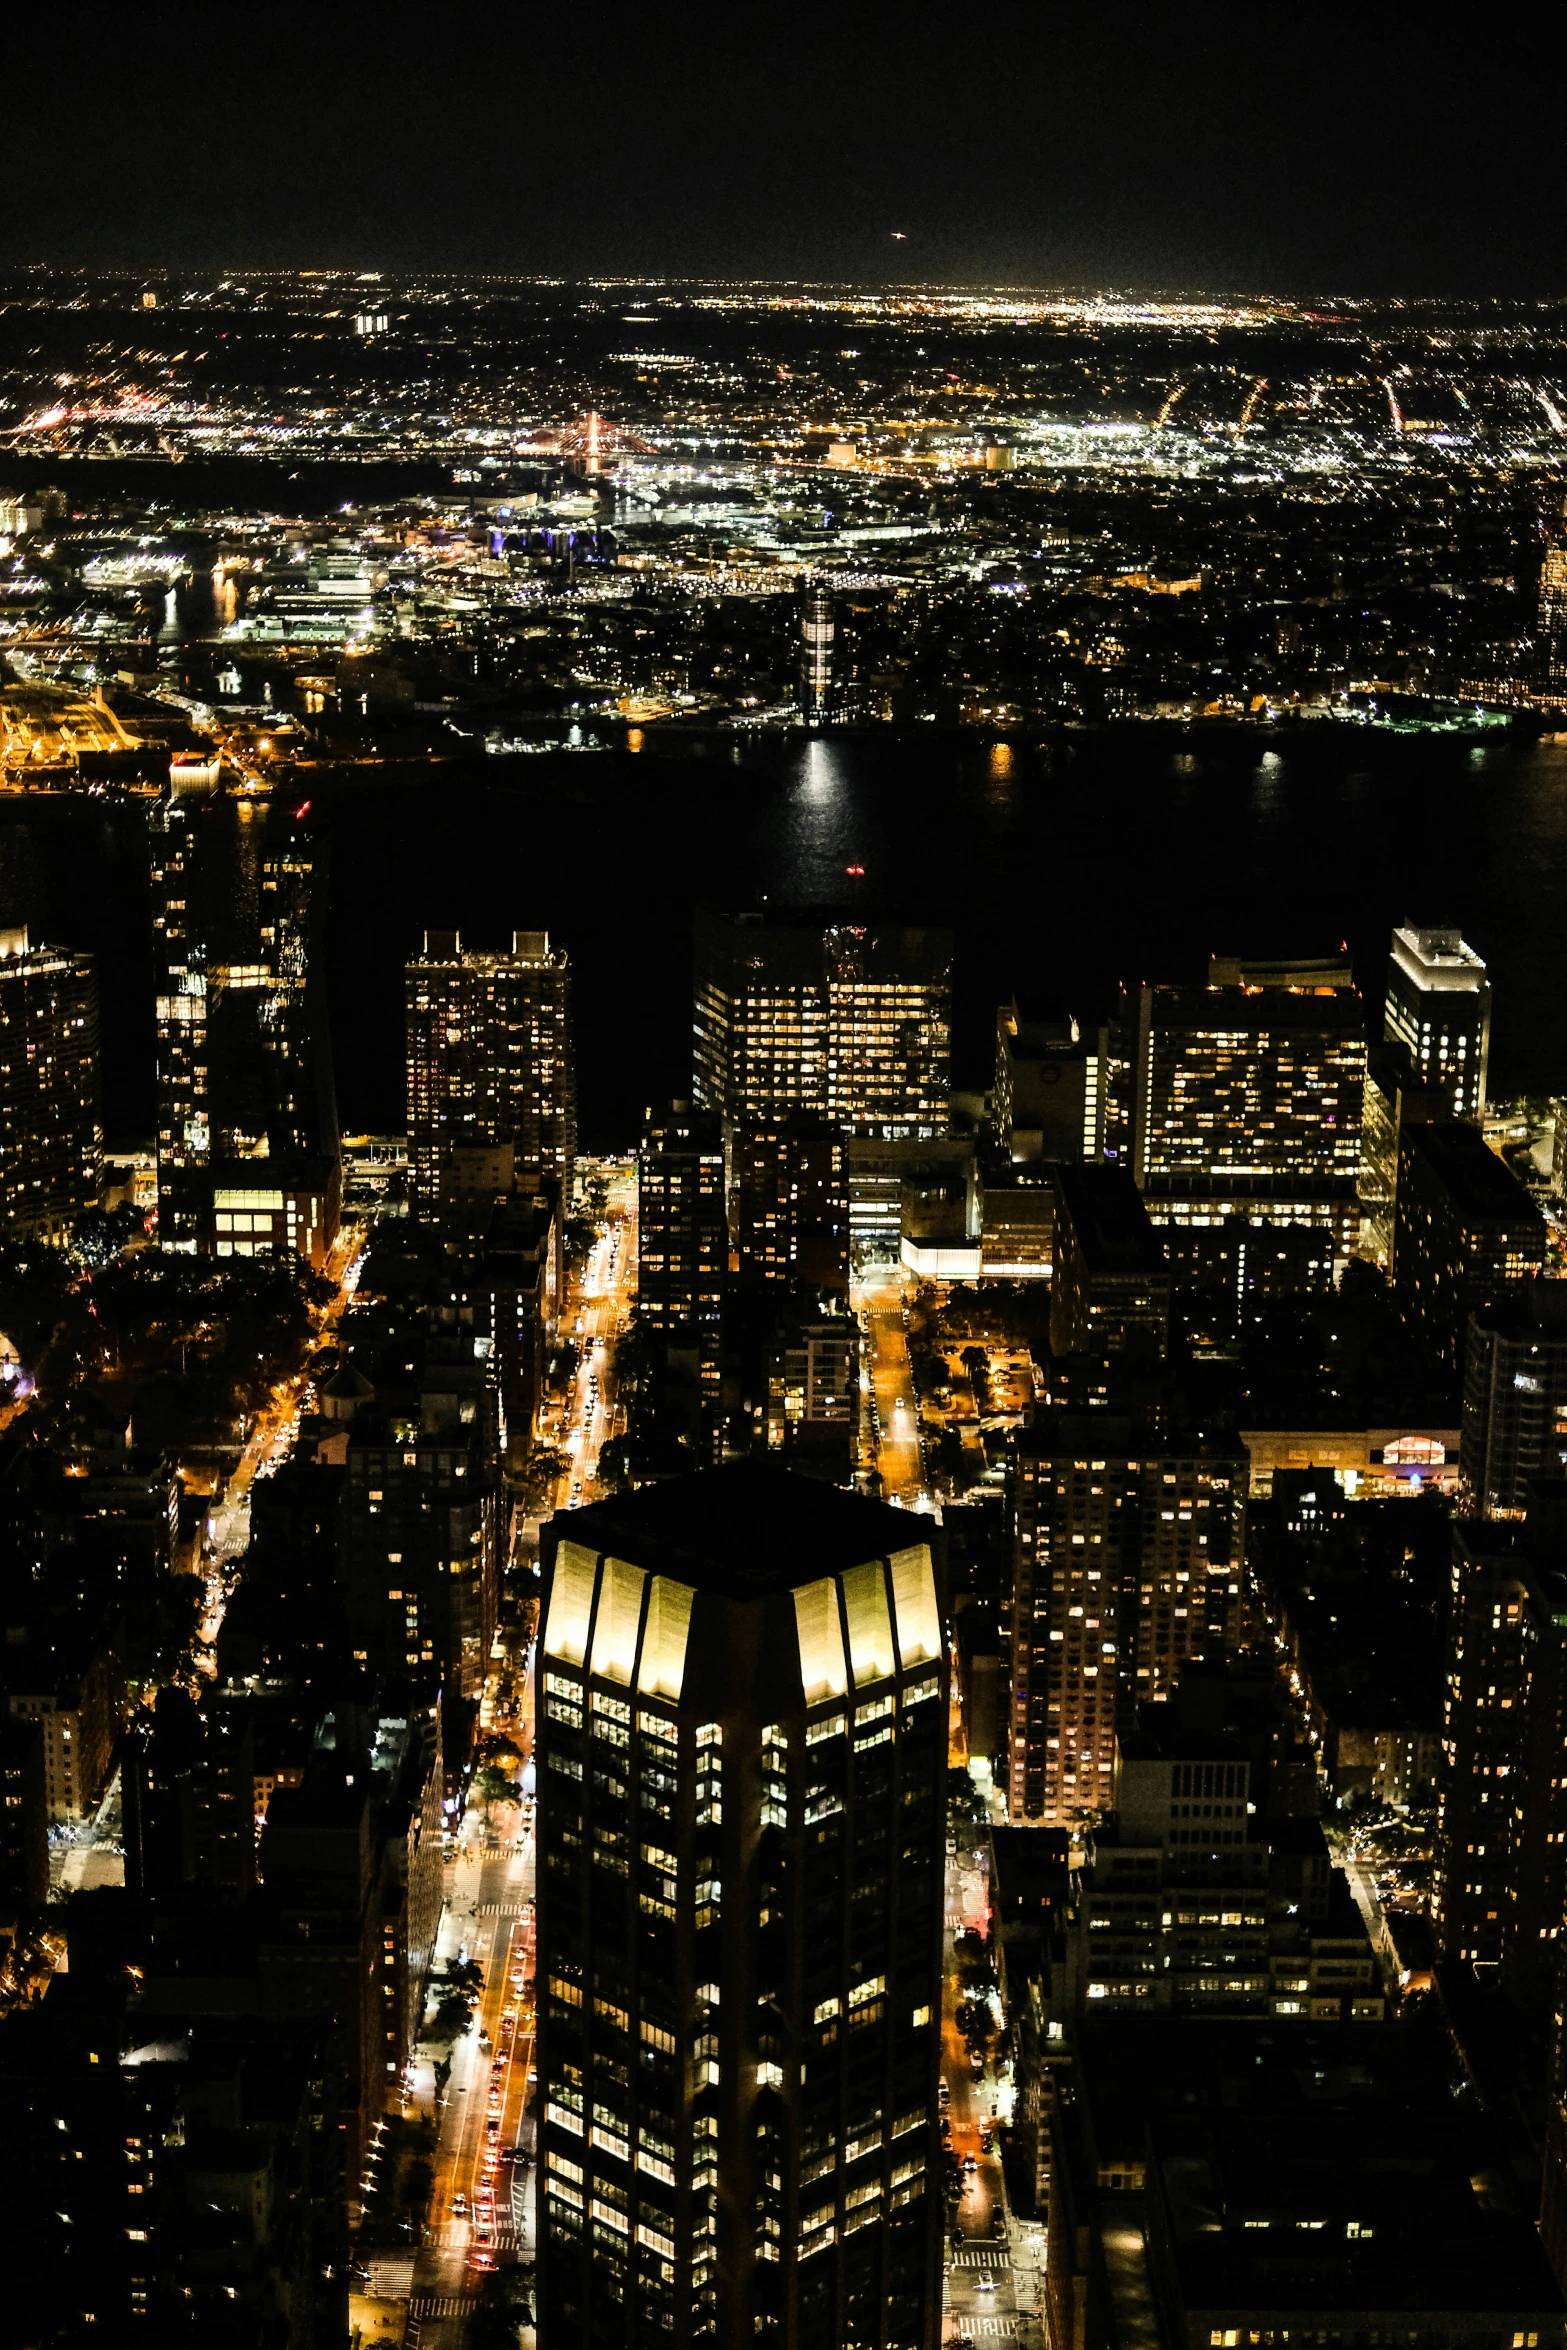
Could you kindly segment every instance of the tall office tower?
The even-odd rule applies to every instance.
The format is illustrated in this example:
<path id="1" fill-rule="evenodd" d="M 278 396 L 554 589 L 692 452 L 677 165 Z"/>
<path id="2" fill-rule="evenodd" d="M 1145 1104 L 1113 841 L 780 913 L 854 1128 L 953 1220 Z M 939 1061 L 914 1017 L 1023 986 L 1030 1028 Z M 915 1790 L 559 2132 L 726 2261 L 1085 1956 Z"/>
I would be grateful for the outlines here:
<path id="1" fill-rule="evenodd" d="M 551 951 L 546 932 L 515 932 L 509 952 L 465 951 L 458 932 L 426 931 L 423 953 L 407 964 L 405 989 L 409 1139 L 416 1194 L 427 1212 L 440 1200 L 452 1151 L 486 1145 L 511 1144 L 516 1182 L 525 1189 L 550 1178 L 560 1181 L 562 1202 L 569 1204 L 576 1153 L 576 1097 L 569 962 L 563 950 Z"/>
<path id="2" fill-rule="evenodd" d="M 800 605 L 799 709 L 804 722 L 813 727 L 822 724 L 831 712 L 833 701 L 833 664 L 835 625 L 832 596 L 825 587 L 815 582 L 805 589 Z"/>
<path id="3" fill-rule="evenodd" d="M 1515 1284 L 1515 1294 L 1476 1311 L 1469 1320 L 1465 1342 L 1460 1482 L 1464 1509 L 1486 1518 L 1514 1518 L 1524 1515 L 1533 1481 L 1567 1476 L 1567 1282 L 1532 1280 Z"/>
<path id="4" fill-rule="evenodd" d="M 853 1138 L 926 1139 L 945 1134 L 950 1110 L 951 933 L 889 924 L 854 925 L 835 919 L 776 921 L 752 915 L 727 916 L 703 911 L 695 920 L 694 1087 L 696 1105 L 718 1114 L 729 1128 L 768 1121 L 798 1109 L 814 1110 Z"/>
<path id="5" fill-rule="evenodd" d="M 1537 628 L 1540 654 L 1538 684 L 1547 697 L 1567 699 L 1567 525 L 1560 513 L 1549 518 L 1540 578 Z"/>
<path id="6" fill-rule="evenodd" d="M 705 1412 L 717 1414 L 723 1297 L 728 1258 L 723 1138 L 719 1120 L 678 1100 L 649 1115 L 638 1160 L 638 1311 L 641 1324 L 662 1341 L 667 1364 L 695 1381 Z"/>
<path id="7" fill-rule="evenodd" d="M 559 1517 L 546 1529 L 538 1832 L 540 2335 L 582 2350 L 778 2342 L 803 2350 L 932 2350 L 939 2337 L 943 2203 L 937 2133 L 947 1681 L 941 1609 L 926 1523 L 759 1463 L 738 1463 Z"/>
<path id="8" fill-rule="evenodd" d="M 1350 987 L 1249 986 L 1194 988 L 1146 985 L 1139 991 L 1132 1164 L 1140 1185 L 1177 1187 L 1191 1178 L 1274 1177 L 1294 1185 L 1327 1178 L 1353 1181 L 1358 1167 L 1361 1105 L 1366 1059 L 1363 1005 Z"/>
<path id="9" fill-rule="evenodd" d="M 1491 989 L 1485 964 L 1455 929 L 1404 926 L 1394 930 L 1384 1010 L 1386 1040 L 1406 1046 L 1416 1082 L 1445 1096 L 1454 1116 L 1478 1117 L 1485 1107 L 1491 1018 Z"/>
<path id="10" fill-rule="evenodd" d="M 1139 1350 L 1162 1358 L 1168 1348 L 1170 1277 L 1165 1250 L 1129 1171 L 1117 1166 L 1067 1165 L 1054 1169 L 1056 1201 L 1050 1335 L 1051 1351 L 1058 1355 Z"/>
<path id="11" fill-rule="evenodd" d="M 1511 1990 L 1523 1994 L 1542 1992 L 1553 1975 L 1567 1914 L 1567 1786 L 1559 1765 L 1567 1732 L 1567 1580 L 1562 1522 L 1567 1485 L 1550 1480 L 1534 1488 L 1526 1522 L 1455 1521 L 1453 1592 L 1438 1795 L 1434 1913 L 1442 1953 L 1451 1958 L 1500 1967 Z"/>
<path id="12" fill-rule="evenodd" d="M 736 1249 L 742 1270 L 770 1283 L 797 1282 L 847 1295 L 849 1258 L 849 1208 L 847 1154 L 843 1134 L 813 1111 L 801 1111 L 736 1130 L 732 1146 Z"/>
<path id="13" fill-rule="evenodd" d="M 339 1149 L 329 1045 L 311 953 L 321 887 L 313 842 L 289 812 L 174 790 L 155 810 L 150 823 L 155 956 L 160 1237 L 166 1245 L 250 1254 L 254 1245 L 288 1245 L 287 1199 L 318 1204 L 303 1220 L 330 1245 L 340 1184 Z M 260 1199 L 218 1200 L 218 1191 L 255 1192 L 260 1161 L 268 1162 Z"/>
<path id="14" fill-rule="evenodd" d="M 1512 1286 L 1537 1274 L 1547 1255 L 1547 1229 L 1542 1215 L 1522 1185 L 1471 1124 L 1445 1121 L 1408 1127 L 1401 1142 L 1395 1221 L 1393 1285 L 1399 1308 L 1434 1360 L 1450 1373 L 1459 1371 L 1469 1314 L 1502 1302 Z"/>
<path id="15" fill-rule="evenodd" d="M 1068 1826 L 1098 1818 L 1113 1802 L 1118 1687 L 1148 1700 L 1168 1697 L 1184 1659 L 1238 1644 L 1242 1620 L 1246 1453 L 1238 1441 L 1151 1435 L 1115 1413 L 1048 1409 L 1017 1439 L 1013 1502 L 1014 1568 L 1008 1806 L 1012 1821 Z"/>
<path id="16" fill-rule="evenodd" d="M 1417 1078 L 1407 1046 L 1386 1043 L 1370 1047 L 1363 1096 L 1360 1168 L 1357 1187 L 1362 1213 L 1361 1250 L 1386 1271 L 1391 1271 L 1396 1224 L 1396 1204 L 1400 1143 L 1406 1127 L 1451 1115 L 1451 1096 Z"/>
<path id="17" fill-rule="evenodd" d="M 1011 1160 L 1099 1161 L 1105 1151 L 1109 1049 L 1107 1031 L 1083 1033 L 1075 1016 L 1058 1022 L 1025 1017 L 1015 998 L 997 1009 L 993 1120 L 998 1139 Z"/>
<path id="18" fill-rule="evenodd" d="M 0 930 L 0 1221 L 13 1239 L 56 1241 L 66 1238 L 77 1218 L 96 1203 L 104 1145 L 100 1119 L 98 992 L 93 956 L 30 943 L 26 928 Z"/>

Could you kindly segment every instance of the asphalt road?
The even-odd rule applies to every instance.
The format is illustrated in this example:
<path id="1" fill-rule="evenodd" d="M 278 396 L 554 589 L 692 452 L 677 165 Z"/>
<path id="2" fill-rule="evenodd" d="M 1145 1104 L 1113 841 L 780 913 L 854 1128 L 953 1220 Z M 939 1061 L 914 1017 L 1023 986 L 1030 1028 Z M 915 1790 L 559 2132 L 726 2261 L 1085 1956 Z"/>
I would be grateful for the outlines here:
<path id="1" fill-rule="evenodd" d="M 535 2051 L 534 1926 L 535 1857 L 531 1821 L 500 1807 L 488 1829 L 480 1805 L 472 1803 L 464 1820 L 457 1857 L 447 1865 L 447 1897 L 437 1947 L 439 1965 L 455 1957 L 476 1961 L 485 1978 L 471 2027 L 457 2044 L 439 2112 L 439 2136 L 427 2232 L 414 2264 L 412 2311 L 420 2350 L 446 2350 L 462 2341 L 466 2316 L 489 2268 L 534 2259 L 532 2176 L 534 2128 L 529 2091 Z M 505 1730 L 524 1751 L 524 1782 L 531 1784 L 533 1708 L 531 1672 L 520 1717 L 487 1725 Z"/>
<path id="2" fill-rule="evenodd" d="M 1033 2299 L 1016 2257 L 1022 2249 L 1016 2224 L 1010 2220 L 999 2151 L 986 2151 L 987 2137 L 1002 2102 L 999 2084 L 990 2068 L 976 2075 L 955 2018 L 964 1990 L 958 1959 L 958 1937 L 969 1928 L 983 1931 L 987 1923 L 989 1871 L 983 1830 L 962 1822 L 956 1830 L 957 1852 L 948 1855 L 947 1871 L 941 2067 L 949 2096 L 943 2109 L 951 2124 L 950 2146 L 963 2165 L 964 2186 L 949 2244 L 942 2331 L 946 2344 L 1010 2340 L 1037 2347 L 1043 2337 L 1027 2311 Z M 996 2235 L 997 2216 L 1004 2222 L 1004 2233 Z"/>
<path id="3" fill-rule="evenodd" d="M 875 1414 L 876 1464 L 882 1477 L 882 1497 L 908 1508 L 932 1508 L 920 1450 L 917 1404 L 903 1314 L 902 1284 L 895 1279 L 859 1289 L 855 1300 L 867 1334 L 871 1396 Z"/>

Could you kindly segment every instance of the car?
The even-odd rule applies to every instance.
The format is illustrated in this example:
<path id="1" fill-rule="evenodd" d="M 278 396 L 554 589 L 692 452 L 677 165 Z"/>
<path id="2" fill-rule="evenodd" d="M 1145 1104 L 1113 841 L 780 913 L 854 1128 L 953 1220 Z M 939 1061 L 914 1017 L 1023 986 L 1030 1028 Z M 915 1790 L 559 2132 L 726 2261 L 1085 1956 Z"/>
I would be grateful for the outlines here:
<path id="1" fill-rule="evenodd" d="M 996 2289 L 995 2278 L 983 2272 L 977 2280 L 977 2290 L 983 2293 L 994 2293 Z"/>
<path id="2" fill-rule="evenodd" d="M 461 2216 L 466 2214 L 468 2208 L 466 2195 L 460 2191 L 452 2199 L 450 2208 L 454 2215 Z"/>
<path id="3" fill-rule="evenodd" d="M 964 2156 L 962 2166 L 965 2171 L 971 2173 L 976 2172 L 978 2167 L 977 2158 L 972 2152 Z"/>

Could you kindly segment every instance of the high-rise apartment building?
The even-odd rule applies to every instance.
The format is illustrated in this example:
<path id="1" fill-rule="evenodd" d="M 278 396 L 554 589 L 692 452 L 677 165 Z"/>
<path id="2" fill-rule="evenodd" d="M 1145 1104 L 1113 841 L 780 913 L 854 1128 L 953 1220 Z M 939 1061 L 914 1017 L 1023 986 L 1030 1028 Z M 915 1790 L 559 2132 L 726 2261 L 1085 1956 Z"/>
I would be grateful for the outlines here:
<path id="1" fill-rule="evenodd" d="M 1524 1514 L 1533 1481 L 1567 1476 L 1567 1282 L 1537 1279 L 1514 1283 L 1512 1294 L 1477 1310 L 1469 1320 L 1465 1346 L 1460 1480 L 1464 1507 L 1479 1516 L 1513 1518 Z"/>
<path id="2" fill-rule="evenodd" d="M 731 1144 L 736 1249 L 741 1270 L 770 1283 L 799 1282 L 846 1295 L 849 1269 L 849 1183 L 846 1145 L 842 1133 L 813 1111 L 797 1111 L 780 1118 L 738 1128 Z"/>
<path id="3" fill-rule="evenodd" d="M 1385 1038 L 1408 1049 L 1414 1082 L 1442 1094 L 1456 1117 L 1478 1117 L 1485 1106 L 1491 1019 L 1491 988 L 1485 964 L 1456 929 L 1403 926 L 1393 932 L 1384 1010 Z"/>
<path id="4" fill-rule="evenodd" d="M 465 950 L 458 932 L 427 931 L 422 953 L 407 964 L 405 988 L 409 1141 L 416 1194 L 426 1209 L 440 1199 L 453 1151 L 510 1144 L 516 1182 L 524 1189 L 550 1179 L 559 1181 L 563 1205 L 569 1204 L 576 1151 L 576 1095 L 569 959 L 543 932 L 515 932 L 508 951 Z"/>
<path id="5" fill-rule="evenodd" d="M 1014 1457 L 1012 1671 L 1008 1804 L 1011 1820 L 1065 1826 L 1094 1819 L 1112 1806 L 1118 1688 L 1145 1700 L 1167 1698 L 1185 1659 L 1236 1644 L 1242 1619 L 1246 1453 L 1238 1441 L 1153 1435 L 1112 1412 L 1047 1409 L 1018 1437 Z"/>
<path id="6" fill-rule="evenodd" d="M 384 1415 L 357 1414 L 347 1448 L 339 1559 L 344 1608 L 355 1661 L 388 1679 L 415 1668 L 439 1674 L 453 1694 L 476 1699 L 482 1691 L 497 1617 L 497 1500 L 480 1422 L 463 1423 L 459 1398 L 450 1396 L 444 1411 L 433 1394 L 422 1398 L 418 1433 Z"/>
<path id="7" fill-rule="evenodd" d="M 1471 1124 L 1453 1120 L 1410 1126 L 1401 1140 L 1395 1223 L 1393 1287 L 1400 1309 L 1434 1360 L 1453 1373 L 1460 1367 L 1465 1329 L 1470 1313 L 1501 1303 L 1511 1286 L 1534 1276 L 1546 1258 L 1547 1233 L 1544 1218 L 1517 1178 Z"/>
<path id="8" fill-rule="evenodd" d="M 838 916 L 787 921 L 701 912 L 697 916 L 694 999 L 694 1085 L 696 1105 L 720 1116 L 728 1127 L 762 1123 L 796 1110 L 814 1110 L 850 1136 L 896 1140 L 928 1139 L 946 1133 L 950 1098 L 951 933 L 889 924 L 853 924 Z"/>
<path id="9" fill-rule="evenodd" d="M 643 1327 L 659 1336 L 672 1363 L 684 1355 L 710 1403 L 716 1405 L 722 1310 L 728 1251 L 723 1134 L 718 1119 L 678 1100 L 649 1115 L 638 1160 L 638 1314 Z"/>
<path id="10" fill-rule="evenodd" d="M 749 1462 L 654 1486 L 555 1520 L 546 1530 L 539 1745 L 538 2048 L 541 2333 L 581 2350 L 777 2342 L 806 2350 L 932 2350 L 939 2337 L 943 2214 L 937 2131 L 947 1679 L 939 1585 L 923 1521 Z"/>
<path id="11" fill-rule="evenodd" d="M 1441 1950 L 1450 1959 L 1499 1968 L 1514 1992 L 1539 1991 L 1551 1981 L 1567 1917 L 1567 1785 L 1560 1766 L 1567 1726 L 1567 1575 L 1563 1574 L 1563 1484 L 1556 1480 L 1534 1488 L 1526 1522 L 1456 1521 L 1453 1531 L 1454 1569 L 1440 1767 L 1433 1910 Z"/>
<path id="12" fill-rule="evenodd" d="M 318 887 L 314 844 L 291 813 L 175 790 L 154 812 L 151 827 L 156 1003 L 160 1239 L 168 1246 L 211 1249 L 218 1229 L 214 1196 L 229 1169 L 243 1190 L 259 1161 L 268 1161 L 283 1219 L 278 1240 L 272 1200 L 261 1203 L 265 1245 L 287 1245 L 286 1194 L 316 1201 L 318 1212 L 304 1221 L 334 1234 L 340 1185 L 339 1151 L 328 1039 L 311 964 Z M 258 1237 L 250 1200 L 227 1205 L 225 1236 Z"/>
<path id="13" fill-rule="evenodd" d="M 31 943 L 26 928 L 0 930 L 0 1221 L 13 1239 L 56 1241 L 66 1238 L 76 1220 L 96 1201 L 104 1145 L 100 1119 L 98 991 L 93 956 Z"/>
<path id="14" fill-rule="evenodd" d="M 1145 986 L 1139 991 L 1132 1119 L 1133 1168 L 1140 1186 L 1176 1193 L 1186 1181 L 1268 1176 L 1295 1183 L 1336 1178 L 1352 1186 L 1358 1167 L 1366 1052 L 1363 1004 L 1352 987 L 1249 984 L 1200 988 Z"/>

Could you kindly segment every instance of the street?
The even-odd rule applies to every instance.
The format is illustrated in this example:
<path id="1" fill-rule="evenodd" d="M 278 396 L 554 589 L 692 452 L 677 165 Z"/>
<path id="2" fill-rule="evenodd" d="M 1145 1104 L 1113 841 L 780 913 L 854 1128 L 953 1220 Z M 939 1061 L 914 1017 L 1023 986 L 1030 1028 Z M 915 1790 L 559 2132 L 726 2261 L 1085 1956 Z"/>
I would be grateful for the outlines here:
<path id="1" fill-rule="evenodd" d="M 931 1510 L 933 1506 L 924 1473 L 919 1436 L 917 1404 L 903 1314 L 902 1278 L 895 1274 L 875 1282 L 856 1285 L 853 1301 L 867 1336 L 869 1385 L 876 1464 L 882 1479 L 882 1498 L 910 1509 Z"/>
<path id="2" fill-rule="evenodd" d="M 961 2167 L 962 2192 L 949 2245 L 942 2336 L 949 2345 L 1008 2338 L 1035 2348 L 1042 2344 L 1037 2279 L 1028 2262 L 1036 2247 L 1009 2214 L 1002 2165 L 992 2130 L 1007 2101 L 991 2064 L 976 2072 L 957 2020 L 959 2007 L 972 1992 L 964 1978 L 962 1937 L 989 1931 L 989 1868 L 984 1829 L 962 1818 L 956 1820 L 947 1866 L 942 2035 L 943 2141 Z M 980 1945 L 967 1945 L 977 1958 Z"/>
<path id="3" fill-rule="evenodd" d="M 422 2350 L 446 2350 L 457 2343 L 487 2270 L 534 2259 L 532 2172 L 534 2125 L 527 2098 L 534 2059 L 534 1849 L 530 1814 L 503 1813 L 499 1829 L 486 1825 L 482 1804 L 471 1800 L 453 1861 L 447 1863 L 445 1907 L 436 1949 L 437 1969 L 457 1960 L 477 1963 L 484 1985 L 470 2027 L 455 2044 L 451 2073 L 437 2104 L 439 2134 L 427 2228 L 413 2268 L 410 2339 Z M 488 1726 L 504 1729 L 523 1751 L 522 1783 L 531 1787 L 533 1740 L 532 1667 L 520 1717 Z M 433 2077 L 422 2063 L 416 2073 L 414 2103 L 428 2111 L 435 2094 Z"/>
<path id="4" fill-rule="evenodd" d="M 578 1343 L 579 1359 L 561 1416 L 559 1443 L 570 1464 L 557 1482 L 555 1507 L 564 1508 L 597 1498 L 594 1490 L 600 1452 L 620 1424 L 613 1396 L 612 1358 L 614 1342 L 624 1329 L 636 1294 L 637 1221 L 635 1161 L 609 1163 L 609 1210 L 591 1253 L 579 1271 L 569 1276 L 561 1327 Z"/>

